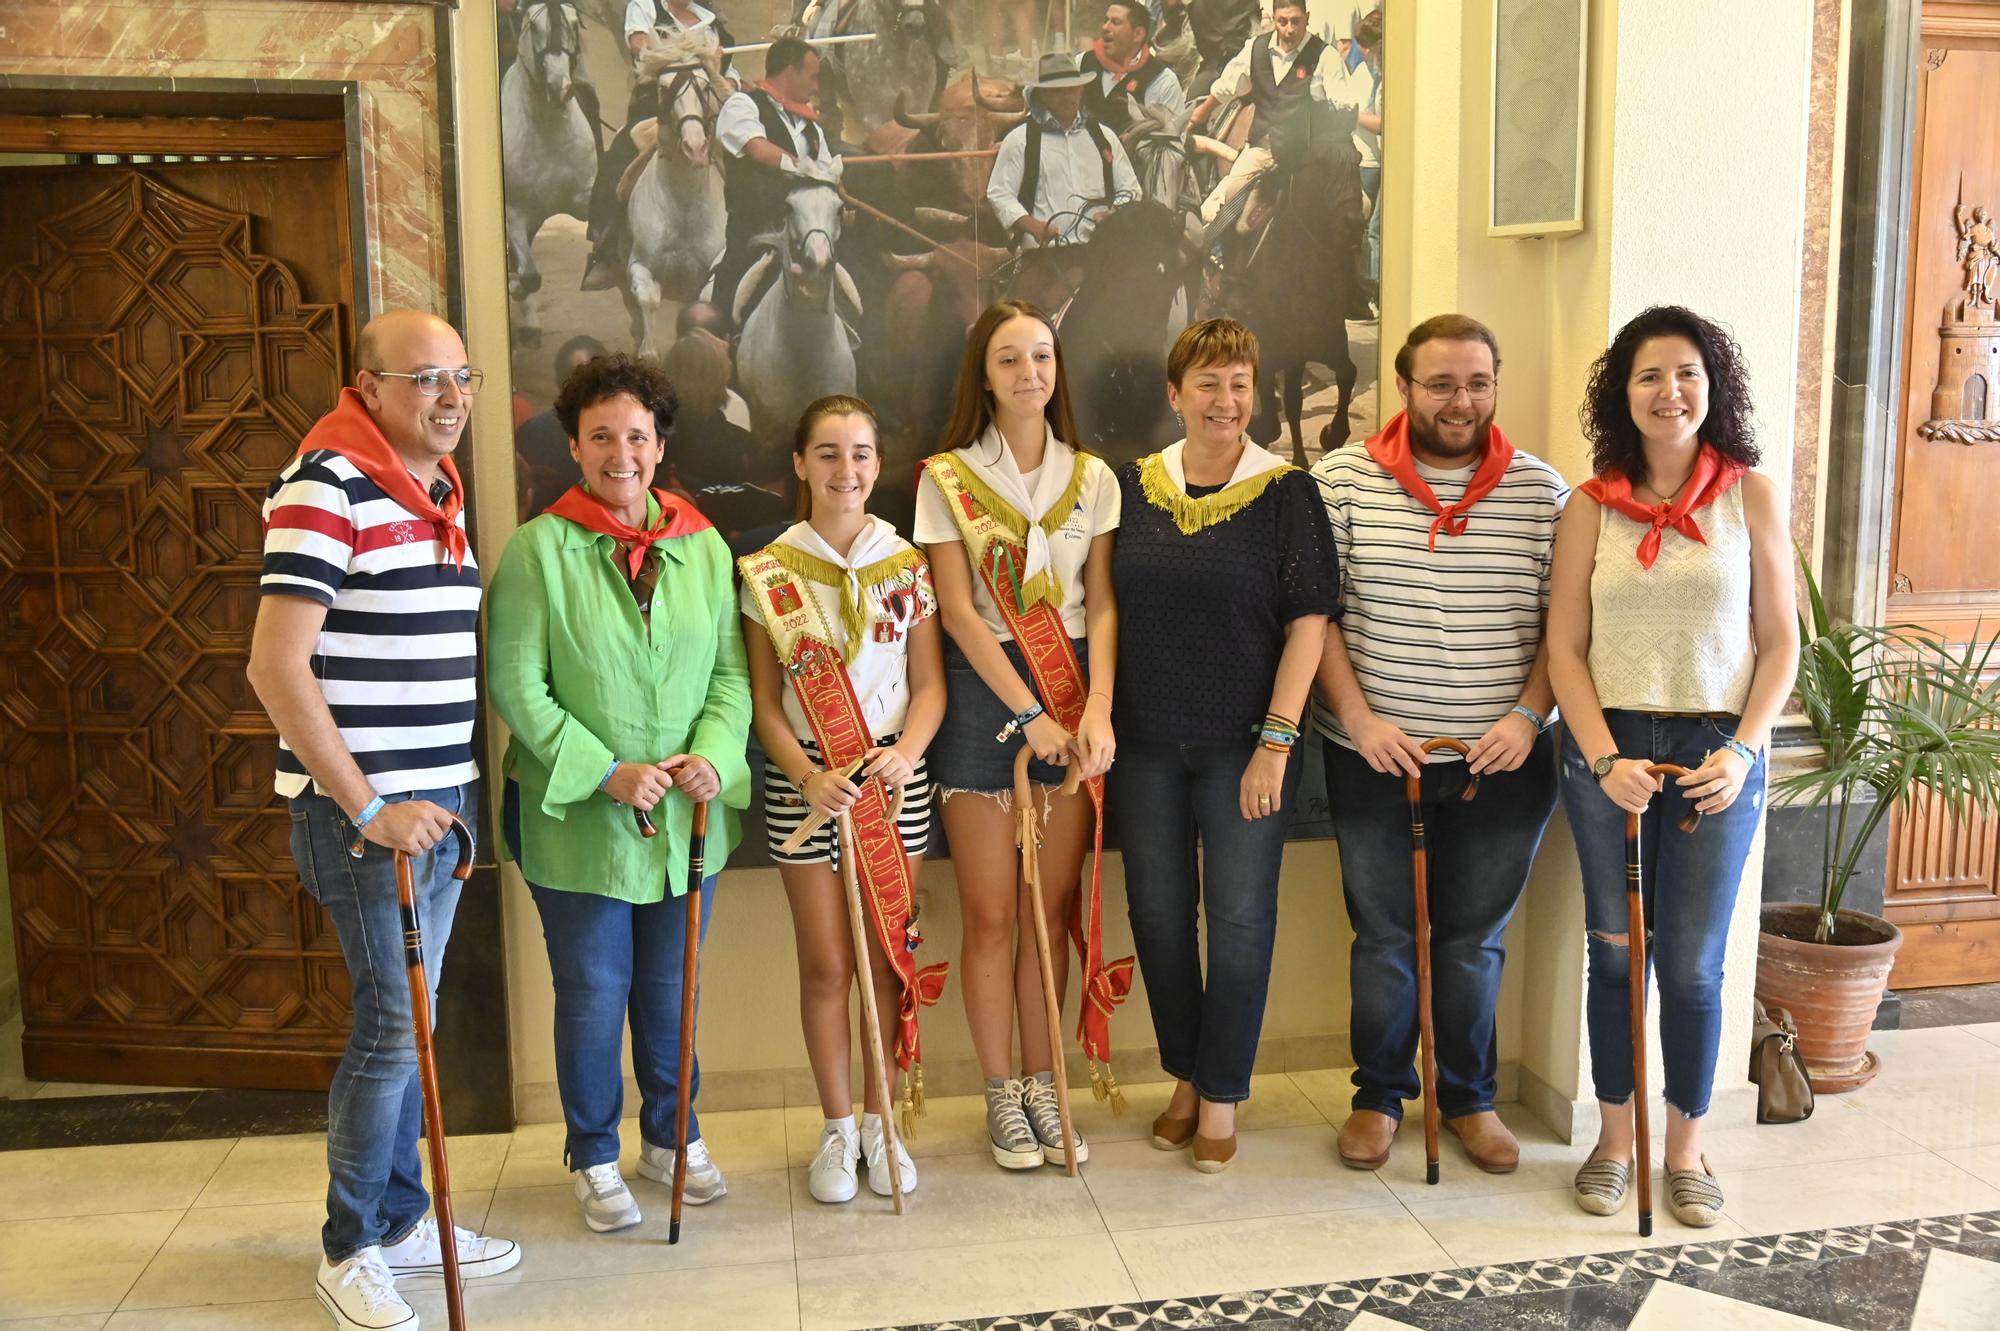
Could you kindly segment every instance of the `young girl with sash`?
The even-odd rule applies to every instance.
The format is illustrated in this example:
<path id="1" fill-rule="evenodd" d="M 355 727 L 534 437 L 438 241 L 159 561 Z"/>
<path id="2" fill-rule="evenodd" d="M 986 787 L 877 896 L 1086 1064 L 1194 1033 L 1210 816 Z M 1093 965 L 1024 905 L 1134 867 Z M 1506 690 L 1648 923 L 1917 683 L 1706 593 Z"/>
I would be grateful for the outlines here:
<path id="1" fill-rule="evenodd" d="M 1798 662 L 1791 541 L 1781 486 L 1751 469 L 1759 460 L 1741 351 L 1723 330 L 1690 310 L 1670 306 L 1647 309 L 1624 327 L 1594 367 L 1582 415 L 1596 474 L 1572 495 L 1556 534 L 1548 634 L 1550 673 L 1565 724 L 1560 793 L 1576 842 L 1584 885 L 1588 968 L 1586 1013 L 1601 1127 L 1597 1144 L 1574 1179 L 1574 1197 L 1586 1213 L 1614 1215 L 1625 1201 L 1635 1149 L 1624 833 L 1628 813 L 1640 814 L 1666 1105 L 1665 1178 L 1669 1208 L 1681 1224 L 1705 1228 L 1719 1221 L 1724 1196 L 1701 1151 L 1701 1124 L 1710 1103 L 1721 1029 L 1724 955 L 1741 875 L 1762 813 L 1766 743 L 1790 693 Z M 1658 762 L 1690 769 L 1669 786 L 1647 769 Z M 1704 816 L 1692 836 L 1675 827 L 1692 809 Z"/>
<path id="2" fill-rule="evenodd" d="M 986 310 L 970 331 L 941 452 L 927 461 L 918 488 L 915 536 L 930 556 L 948 645 L 944 661 L 950 701 L 931 755 L 960 891 L 963 938 L 960 975 L 974 1048 L 985 1080 L 989 1141 L 995 1161 L 1008 1170 L 1067 1163 L 1056 1094 L 1038 960 L 1024 906 L 1012 803 L 1014 756 L 1025 745 L 1035 756 L 1028 769 L 1041 809 L 1039 867 L 1049 937 L 1070 937 L 1083 966 L 1080 1036 L 1097 1092 L 1122 1105 L 1109 1078 L 1108 1017 L 1130 988 L 1132 960 L 1104 961 L 1101 943 L 1101 897 L 1096 862 L 1086 888 L 1081 872 L 1085 850 L 1101 840 L 1101 776 L 1112 765 L 1116 616 L 1111 574 L 1112 532 L 1119 522 L 1119 492 L 1110 467 L 1065 442 L 1076 434 L 1059 345 L 1047 317 L 1026 302 L 1002 301 Z M 1056 949 L 1055 992 L 1064 992 L 1069 957 Z M 1066 767 L 1083 779 L 1083 789 L 1060 795 Z M 1018 1076 L 1012 1050 L 1017 1028 L 1020 1041 Z M 1077 1159 L 1087 1159 L 1087 1146 L 1076 1137 Z"/>
<path id="3" fill-rule="evenodd" d="M 871 1190 L 888 1197 L 891 1183 L 877 1082 L 869 1080 L 860 1127 L 852 1117 L 848 994 L 856 974 L 846 897 L 837 867 L 839 814 L 851 814 L 858 844 L 854 849 L 868 925 L 868 961 L 879 1013 L 900 1015 L 892 1038 L 910 1110 L 922 1109 L 917 1012 L 940 996 L 948 966 L 919 967 L 915 886 L 928 834 L 931 799 L 924 755 L 946 707 L 942 649 L 929 567 L 921 553 L 865 508 L 880 470 L 874 411 L 860 398 L 836 394 L 809 404 L 795 429 L 794 463 L 806 516 L 764 549 L 739 561 L 756 730 L 766 753 L 766 832 L 791 904 L 800 968 L 802 1022 L 826 1123 L 809 1174 L 810 1193 L 821 1203 L 846 1202 L 857 1194 L 857 1159 L 866 1159 Z M 813 812 L 829 819 L 793 851 L 785 845 Z M 897 1144 L 901 1186 L 906 1193 L 918 1183 L 914 1163 Z"/>

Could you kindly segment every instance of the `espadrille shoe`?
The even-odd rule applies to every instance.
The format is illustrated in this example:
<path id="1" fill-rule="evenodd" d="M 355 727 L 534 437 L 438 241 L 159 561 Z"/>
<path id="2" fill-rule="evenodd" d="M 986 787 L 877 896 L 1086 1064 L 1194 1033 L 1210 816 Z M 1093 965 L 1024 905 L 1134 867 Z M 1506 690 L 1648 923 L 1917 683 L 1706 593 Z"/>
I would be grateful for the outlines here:
<path id="1" fill-rule="evenodd" d="M 1623 1208 L 1629 1187 L 1633 1163 L 1604 1160 L 1589 1160 L 1579 1169 L 1573 1181 L 1573 1191 L 1576 1202 L 1583 1211 L 1593 1215 L 1608 1216 L 1616 1214 Z"/>

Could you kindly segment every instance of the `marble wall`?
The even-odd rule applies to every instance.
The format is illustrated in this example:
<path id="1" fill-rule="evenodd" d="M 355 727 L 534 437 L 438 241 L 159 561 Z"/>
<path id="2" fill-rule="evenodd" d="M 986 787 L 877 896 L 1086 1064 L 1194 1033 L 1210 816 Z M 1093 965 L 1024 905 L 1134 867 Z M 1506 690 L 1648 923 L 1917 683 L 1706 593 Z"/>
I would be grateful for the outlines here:
<path id="1" fill-rule="evenodd" d="M 370 307 L 411 306 L 445 312 L 447 287 L 446 237 L 455 220 L 446 216 L 436 6 L 429 2 L 385 3 L 375 0 L 205 0 L 200 5 L 156 3 L 151 0 L 8 0 L 0 9 L 0 42 L 8 73 L 45 76 L 196 79 L 353 81 L 361 86 L 361 125 Z"/>

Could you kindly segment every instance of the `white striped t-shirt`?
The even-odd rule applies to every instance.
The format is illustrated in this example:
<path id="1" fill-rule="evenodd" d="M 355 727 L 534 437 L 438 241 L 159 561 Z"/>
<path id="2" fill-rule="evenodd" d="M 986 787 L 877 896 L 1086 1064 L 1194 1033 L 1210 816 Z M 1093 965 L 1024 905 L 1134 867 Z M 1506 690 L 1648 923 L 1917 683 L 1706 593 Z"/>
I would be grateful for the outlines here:
<path id="1" fill-rule="evenodd" d="M 1498 486 L 1469 509 L 1463 535 L 1438 534 L 1435 551 L 1429 548 L 1433 511 L 1406 492 L 1358 443 L 1328 453 L 1313 469 L 1335 538 L 1343 589 L 1342 636 L 1370 709 L 1420 742 L 1445 735 L 1473 743 L 1517 703 L 1541 643 L 1556 525 L 1568 488 L 1548 463 L 1517 449 Z M 1417 463 L 1417 471 L 1446 507 L 1463 496 L 1474 469 L 1448 471 Z M 1320 734 L 1349 748 L 1354 747 L 1328 705 L 1315 697 L 1313 719 Z"/>
<path id="2" fill-rule="evenodd" d="M 390 795 L 459 785 L 479 775 L 471 744 L 476 702 L 477 621 L 482 585 L 469 547 L 462 568 L 454 564 L 428 522 L 411 513 L 336 451 L 314 450 L 295 458 L 273 482 L 264 505 L 263 595 L 308 596 L 329 609 L 310 664 L 344 743 L 377 794 Z M 297 797 L 314 783 L 281 736 L 275 785 L 280 796 Z"/>

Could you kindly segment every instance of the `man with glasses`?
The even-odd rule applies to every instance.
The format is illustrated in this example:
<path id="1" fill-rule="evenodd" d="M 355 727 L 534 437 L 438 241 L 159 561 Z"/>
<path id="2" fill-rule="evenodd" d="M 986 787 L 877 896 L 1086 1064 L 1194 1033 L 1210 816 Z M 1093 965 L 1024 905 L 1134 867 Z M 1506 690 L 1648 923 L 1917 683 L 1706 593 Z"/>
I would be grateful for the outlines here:
<path id="1" fill-rule="evenodd" d="M 475 817 L 478 770 L 472 750 L 481 583 L 463 525 L 464 489 L 452 460 L 481 381 L 454 329 L 431 314 L 399 309 L 368 322 L 358 340 L 356 383 L 312 429 L 267 492 L 262 585 L 247 677 L 279 733 L 275 789 L 291 803 L 293 851 L 304 887 L 330 916 L 350 973 L 355 1024 L 329 1092 L 327 1214 L 315 1294 L 341 1329 L 416 1331 L 417 1317 L 395 1289 L 396 1275 L 440 1272 L 442 1255 L 418 1156 L 421 1101 L 394 864 L 397 851 L 411 856 L 433 1011 L 438 978 L 458 899 L 458 842 L 447 834 L 451 816 Z M 521 1260 L 517 1244 L 459 1229 L 454 1237 L 463 1276 L 497 1275 Z"/>
<path id="2" fill-rule="evenodd" d="M 1439 1109 L 1477 1167 L 1502 1174 L 1518 1165 L 1518 1144 L 1494 1112 L 1497 1068 L 1495 1009 L 1504 961 L 1503 938 L 1556 798 L 1556 758 L 1546 729 L 1553 703 L 1543 639 L 1555 527 L 1567 490 L 1554 468 L 1513 446 L 1494 424 L 1500 360 L 1495 336 L 1484 324 L 1462 315 L 1439 315 L 1414 327 L 1394 359 L 1403 410 L 1363 447 L 1331 451 L 1314 467 L 1336 542 L 1344 610 L 1327 635 L 1314 706 L 1354 940 L 1351 967 L 1354 1110 L 1339 1133 L 1340 1159 L 1354 1168 L 1376 1169 L 1387 1161 L 1405 1102 L 1421 1094 L 1413 1064 L 1419 1037 L 1408 776 L 1420 776 L 1429 851 L 1431 943 Z M 1470 757 L 1422 752 L 1422 743 L 1443 736 L 1470 744 Z M 1477 798 L 1460 799 L 1477 776 Z"/>

